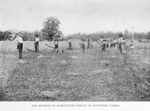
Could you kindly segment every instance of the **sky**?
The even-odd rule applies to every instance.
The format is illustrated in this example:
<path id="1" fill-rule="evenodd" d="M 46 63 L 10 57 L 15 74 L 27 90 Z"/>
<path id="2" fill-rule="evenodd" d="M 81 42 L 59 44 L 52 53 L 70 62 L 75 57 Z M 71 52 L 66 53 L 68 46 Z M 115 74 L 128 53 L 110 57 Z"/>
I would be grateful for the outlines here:
<path id="1" fill-rule="evenodd" d="M 5 30 L 17 29 L 18 30 L 24 30 L 31 31 L 40 30 L 43 28 L 43 24 L 45 20 L 49 17 L 57 17 L 61 23 L 60 28 L 64 35 L 67 35 L 75 33 L 86 33 L 86 34 L 104 31 L 104 32 L 111 31 L 115 32 L 119 31 L 123 31 L 126 29 L 130 31 L 133 28 L 135 32 L 149 32 L 150 30 L 150 0 L 0 0 L 0 30 L 4 31 Z"/>

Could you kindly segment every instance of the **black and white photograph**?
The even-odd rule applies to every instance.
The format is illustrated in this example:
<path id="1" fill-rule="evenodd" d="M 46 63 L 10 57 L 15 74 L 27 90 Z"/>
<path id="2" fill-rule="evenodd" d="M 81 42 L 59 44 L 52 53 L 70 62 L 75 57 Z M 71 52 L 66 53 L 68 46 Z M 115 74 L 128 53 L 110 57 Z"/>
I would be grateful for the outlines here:
<path id="1" fill-rule="evenodd" d="M 39 107 L 44 107 L 48 110 L 55 107 L 59 108 L 63 107 L 78 108 L 84 107 L 87 109 L 94 107 L 98 110 L 98 108 L 109 108 L 111 110 L 120 111 L 116 108 L 123 107 L 128 108 L 126 109 L 149 111 L 145 109 L 148 105 L 150 100 L 150 0 L 0 0 L 0 105 L 0 109 L 12 109 L 13 105 L 18 108 L 21 103 L 24 105 L 29 103 L 30 108 L 37 111 Z M 1 106 L 1 105 L 5 103 L 4 107 Z M 131 104 L 132 108 L 127 105 Z M 141 108 L 143 104 L 145 107 Z"/>

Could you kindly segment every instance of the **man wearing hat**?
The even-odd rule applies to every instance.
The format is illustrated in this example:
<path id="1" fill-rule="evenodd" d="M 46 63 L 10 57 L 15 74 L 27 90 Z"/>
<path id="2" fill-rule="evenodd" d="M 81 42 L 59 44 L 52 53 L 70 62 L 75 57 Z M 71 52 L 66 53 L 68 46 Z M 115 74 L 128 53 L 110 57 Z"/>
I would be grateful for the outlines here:
<path id="1" fill-rule="evenodd" d="M 72 47 L 72 38 L 70 36 L 67 41 L 69 44 L 69 48 L 71 51 Z"/>
<path id="2" fill-rule="evenodd" d="M 39 50 L 39 38 L 37 34 L 35 34 L 35 42 L 34 40 L 35 51 L 38 52 Z"/>
<path id="3" fill-rule="evenodd" d="M 23 36 L 24 36 L 23 32 L 20 32 L 15 35 L 17 36 L 15 40 L 16 41 L 17 47 L 19 54 L 19 59 L 22 59 L 22 55 L 23 47 Z"/>
<path id="4" fill-rule="evenodd" d="M 102 51 L 105 51 L 106 49 L 107 41 L 102 35 L 101 38 L 101 43 Z"/>
<path id="5" fill-rule="evenodd" d="M 56 34 L 54 39 L 55 49 L 58 54 L 59 44 L 59 34 Z"/>
<path id="6" fill-rule="evenodd" d="M 84 54 L 85 52 L 85 39 L 81 39 L 81 42 L 79 43 L 83 51 Z"/>

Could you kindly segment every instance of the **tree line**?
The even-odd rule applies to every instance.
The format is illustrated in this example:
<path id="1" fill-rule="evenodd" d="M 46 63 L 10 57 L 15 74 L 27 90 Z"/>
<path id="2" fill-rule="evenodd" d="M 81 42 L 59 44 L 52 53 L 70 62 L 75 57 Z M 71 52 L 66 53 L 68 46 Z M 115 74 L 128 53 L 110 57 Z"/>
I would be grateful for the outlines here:
<path id="1" fill-rule="evenodd" d="M 74 39 L 78 39 L 87 38 L 85 37 L 89 36 L 91 37 L 93 41 L 95 41 L 102 37 L 107 38 L 114 38 L 118 37 L 118 34 L 121 33 L 122 33 L 125 39 L 131 39 L 132 35 L 132 33 L 127 30 L 126 30 L 123 32 L 111 32 L 113 31 L 103 32 L 104 31 L 94 33 L 86 34 L 77 33 L 66 36 L 64 37 L 62 31 L 60 31 L 59 26 L 61 23 L 58 19 L 57 17 L 50 17 L 46 19 L 43 24 L 43 28 L 39 31 L 38 30 L 30 32 L 28 31 L 22 31 L 24 32 L 26 36 L 24 37 L 23 38 L 24 41 L 33 41 L 35 37 L 35 34 L 38 34 L 41 41 L 46 40 L 50 41 L 54 39 L 55 35 L 55 34 L 59 34 L 61 38 L 62 36 L 65 38 L 67 38 L 69 36 L 70 36 Z M 146 33 L 142 32 L 137 32 L 133 33 L 134 38 L 138 40 L 147 39 L 145 40 L 150 40 L 150 32 Z M 0 31 L 0 41 L 11 40 L 12 36 L 12 32 L 8 31 Z"/>
<path id="2" fill-rule="evenodd" d="M 0 31 L 0 41 L 9 40 L 10 36 L 8 36 L 12 33 L 11 32 L 7 31 Z"/>
<path id="3" fill-rule="evenodd" d="M 124 38 L 127 39 L 132 39 L 132 32 L 130 32 L 127 30 L 123 31 L 125 32 L 111 32 L 113 31 L 103 32 L 104 31 L 93 33 L 87 34 L 83 34 L 79 33 L 68 35 L 71 36 L 75 39 L 78 39 L 87 38 L 85 37 L 90 36 L 94 42 L 95 41 L 96 41 L 103 37 L 106 38 L 113 38 L 111 39 L 116 38 L 117 38 L 119 33 L 122 33 Z M 133 32 L 134 39 L 139 41 L 146 40 L 150 40 L 150 32 L 146 33 L 142 32 L 135 32 L 134 34 Z"/>

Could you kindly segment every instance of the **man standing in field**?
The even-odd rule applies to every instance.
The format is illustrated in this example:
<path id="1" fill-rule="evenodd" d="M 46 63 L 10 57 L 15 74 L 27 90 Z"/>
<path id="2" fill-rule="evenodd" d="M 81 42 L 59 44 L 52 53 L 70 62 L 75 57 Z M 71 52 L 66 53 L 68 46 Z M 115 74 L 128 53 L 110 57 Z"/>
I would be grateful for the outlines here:
<path id="1" fill-rule="evenodd" d="M 39 38 L 37 34 L 35 34 L 35 42 L 34 40 L 35 51 L 38 52 L 39 50 Z"/>
<path id="2" fill-rule="evenodd" d="M 119 50 L 122 55 L 122 49 L 123 39 L 123 35 L 121 34 L 117 35 L 119 36 L 118 43 Z"/>
<path id="3" fill-rule="evenodd" d="M 126 49 L 126 42 L 125 38 L 123 38 L 122 43 L 123 50 L 124 49 Z"/>
<path id="4" fill-rule="evenodd" d="M 58 33 L 55 37 L 54 41 L 55 47 L 56 52 L 58 53 L 59 43 L 59 37 Z"/>
<path id="5" fill-rule="evenodd" d="M 19 32 L 17 35 L 16 40 L 15 38 L 16 45 L 17 43 L 17 47 L 19 54 L 19 59 L 22 59 L 22 55 L 23 47 L 23 41 L 22 37 L 24 36 L 22 32 Z"/>
<path id="6" fill-rule="evenodd" d="M 80 44 L 84 54 L 85 52 L 85 39 L 81 39 L 81 43 L 78 44 Z"/>
<path id="7" fill-rule="evenodd" d="M 115 50 L 116 48 L 117 41 L 115 37 L 113 41 L 114 46 Z"/>
<path id="8" fill-rule="evenodd" d="M 87 40 L 88 46 L 87 44 L 87 48 L 88 50 L 91 46 L 90 42 L 91 42 L 90 36 L 88 36 Z"/>
<path id="9" fill-rule="evenodd" d="M 107 40 L 105 39 L 103 39 L 102 44 L 102 51 L 106 51 L 107 44 Z"/>
<path id="10" fill-rule="evenodd" d="M 132 39 L 130 46 L 130 47 L 133 51 L 134 48 L 133 41 Z"/>
<path id="11" fill-rule="evenodd" d="M 101 42 L 102 51 L 105 51 L 107 42 L 106 38 L 105 40 L 103 36 L 102 35 L 101 39 L 102 37 Z"/>
<path id="12" fill-rule="evenodd" d="M 69 44 L 69 50 L 73 49 L 72 48 L 72 38 L 70 36 L 69 39 L 67 41 Z"/>

